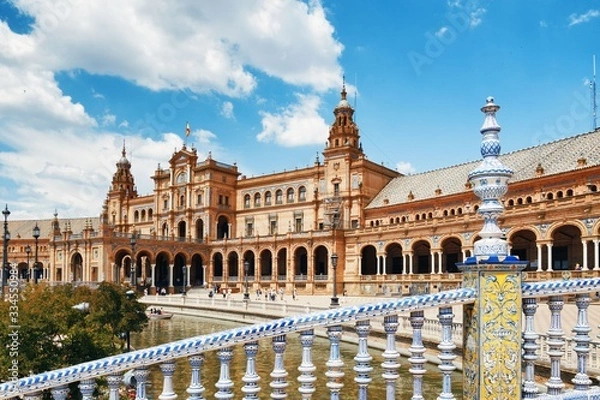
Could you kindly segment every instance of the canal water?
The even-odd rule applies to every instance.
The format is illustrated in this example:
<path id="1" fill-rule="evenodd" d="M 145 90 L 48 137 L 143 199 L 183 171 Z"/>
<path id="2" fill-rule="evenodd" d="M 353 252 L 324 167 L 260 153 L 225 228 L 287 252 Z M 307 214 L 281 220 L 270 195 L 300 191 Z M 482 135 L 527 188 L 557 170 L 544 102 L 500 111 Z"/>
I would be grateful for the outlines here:
<path id="1" fill-rule="evenodd" d="M 198 317 L 175 315 L 171 320 L 152 320 L 142 333 L 131 335 L 132 347 L 139 349 L 195 336 L 222 331 L 240 326 L 234 322 Z M 287 391 L 289 398 L 300 398 L 297 379 L 300 374 L 297 368 L 301 362 L 302 350 L 298 333 L 287 336 L 287 345 L 284 357 L 288 375 L 287 380 L 289 384 Z M 329 339 L 316 337 L 312 352 L 313 362 L 317 368 L 314 374 L 317 378 L 313 399 L 329 398 L 329 391 L 326 386 L 327 380 L 325 373 L 328 369 L 325 364 L 329 357 Z M 274 356 L 269 338 L 259 342 L 259 352 L 257 356 L 257 372 L 261 379 L 258 385 L 261 387 L 260 398 L 268 398 L 271 391 L 269 385 L 271 381 L 270 374 L 273 368 Z M 341 355 L 344 362 L 344 387 L 340 395 L 341 399 L 357 398 L 357 387 L 354 381 L 355 373 L 352 369 L 355 364 L 354 357 L 357 351 L 357 345 L 341 343 Z M 220 365 L 216 352 L 209 352 L 206 356 L 201 372 L 202 383 L 205 388 L 204 397 L 213 398 L 216 391 L 215 383 L 219 380 Z M 368 389 L 369 398 L 378 399 L 385 399 L 385 382 L 381 376 L 382 350 L 372 349 L 368 351 L 373 358 L 371 365 L 373 369 L 371 376 L 373 380 Z M 234 354 L 230 366 L 230 373 L 234 386 L 235 398 L 243 398 L 242 389 L 246 363 L 243 345 L 234 347 Z M 423 387 L 425 399 L 436 399 L 440 392 L 442 376 L 436 365 L 427 363 Z M 410 399 L 412 395 L 413 376 L 408 372 L 410 365 L 406 358 L 400 358 L 400 377 L 397 381 L 397 399 Z M 190 382 L 190 369 L 188 359 L 177 360 L 176 371 L 173 378 L 175 390 L 179 398 L 187 398 L 185 391 Z M 150 400 L 158 399 L 162 388 L 162 375 L 158 366 L 152 367 L 147 393 Z M 457 398 L 461 398 L 460 391 L 462 377 L 460 372 L 455 372 L 452 379 L 453 389 Z M 437 349 L 427 350 L 437 354 Z M 344 331 L 344 335 L 352 335 Z"/>

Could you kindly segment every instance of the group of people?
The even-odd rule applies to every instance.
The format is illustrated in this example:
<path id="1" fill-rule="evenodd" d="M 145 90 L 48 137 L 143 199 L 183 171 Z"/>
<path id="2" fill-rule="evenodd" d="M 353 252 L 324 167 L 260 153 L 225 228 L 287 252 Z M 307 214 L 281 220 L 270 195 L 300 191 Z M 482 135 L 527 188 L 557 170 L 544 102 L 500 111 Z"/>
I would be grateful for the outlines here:
<path id="1" fill-rule="evenodd" d="M 156 308 L 152 307 L 154 308 L 150 308 L 149 312 L 151 313 L 149 314 L 156 315 L 161 315 L 162 313 L 162 308 L 160 309 Z"/>
<path id="2" fill-rule="evenodd" d="M 283 287 L 282 287 L 277 290 L 273 288 L 266 289 L 258 288 L 256 291 L 256 299 L 259 300 L 264 297 L 265 302 L 269 300 L 274 301 L 279 297 L 280 300 L 284 300 L 284 295 L 285 291 Z M 217 294 L 221 293 L 224 299 L 227 299 L 231 297 L 232 292 L 231 288 L 219 287 L 215 285 L 211 288 L 208 294 L 209 297 L 212 298 Z M 295 287 L 292 292 L 292 296 L 293 300 L 297 300 L 297 292 Z"/>

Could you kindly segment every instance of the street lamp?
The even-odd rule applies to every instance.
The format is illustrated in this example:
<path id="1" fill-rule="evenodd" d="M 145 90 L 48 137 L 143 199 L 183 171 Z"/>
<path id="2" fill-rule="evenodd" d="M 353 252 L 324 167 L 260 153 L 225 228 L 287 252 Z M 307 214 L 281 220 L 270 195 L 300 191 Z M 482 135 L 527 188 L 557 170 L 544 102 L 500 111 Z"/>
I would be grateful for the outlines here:
<path id="1" fill-rule="evenodd" d="M 40 229 L 38 226 L 37 221 L 36 224 L 34 228 L 33 229 L 33 236 L 35 240 L 35 253 L 33 270 L 34 280 L 34 284 L 37 284 L 37 280 L 38 276 L 37 274 L 38 254 L 38 240 L 40 236 Z"/>
<path id="2" fill-rule="evenodd" d="M 131 237 L 130 242 L 132 251 L 131 260 L 131 268 L 130 275 L 132 288 L 136 286 L 136 279 L 135 275 L 136 275 L 135 254 L 135 247 L 137 243 L 137 240 L 135 230 L 134 230 Z"/>
<path id="3" fill-rule="evenodd" d="M 27 280 L 30 281 L 31 277 L 30 258 L 31 249 L 30 245 L 28 245 L 25 247 L 25 251 L 27 256 Z"/>
<path id="4" fill-rule="evenodd" d="M 248 282 L 249 264 L 250 264 L 248 260 L 245 260 L 244 263 L 244 274 L 245 290 L 244 295 L 243 297 L 244 301 L 249 301 L 250 297 L 248 290 Z"/>
<path id="5" fill-rule="evenodd" d="M 182 280 L 183 278 L 182 287 L 182 296 L 185 296 L 186 294 L 186 277 L 187 267 L 184 263 L 182 266 Z"/>
<path id="6" fill-rule="evenodd" d="M 331 256 L 331 260 L 333 272 L 333 295 L 331 299 L 330 307 L 338 307 L 339 305 L 339 301 L 337 295 L 337 291 L 336 272 L 338 261 L 338 257 L 337 253 L 333 253 Z"/>
<path id="7" fill-rule="evenodd" d="M 3 262 L 1 272 L 0 283 L 1 289 L 0 298 L 3 298 L 4 292 L 4 287 L 7 283 L 8 267 L 7 251 L 8 247 L 8 243 L 10 240 L 10 234 L 8 228 L 7 219 L 10 214 L 6 204 L 5 210 L 1 211 L 4 216 L 4 224 L 3 247 Z"/>

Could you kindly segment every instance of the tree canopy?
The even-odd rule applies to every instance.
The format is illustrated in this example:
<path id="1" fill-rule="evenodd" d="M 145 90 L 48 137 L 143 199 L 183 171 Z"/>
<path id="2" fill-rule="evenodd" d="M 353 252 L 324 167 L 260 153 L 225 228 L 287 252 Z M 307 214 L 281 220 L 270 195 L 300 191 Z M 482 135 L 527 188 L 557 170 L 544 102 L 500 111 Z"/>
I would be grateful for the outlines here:
<path id="1" fill-rule="evenodd" d="M 18 297 L 10 297 L 8 301 L 0 301 L 0 334 L 5 342 L 4 338 L 8 338 L 7 345 L 0 348 L 0 381 L 4 381 L 60 368 L 116 354 L 125 350 L 125 340 L 127 332 L 141 332 L 147 324 L 148 319 L 145 313 L 145 306 L 138 302 L 136 293 L 128 288 L 103 281 L 96 290 L 85 286 L 62 285 L 53 287 L 43 284 L 29 285 L 20 292 Z"/>

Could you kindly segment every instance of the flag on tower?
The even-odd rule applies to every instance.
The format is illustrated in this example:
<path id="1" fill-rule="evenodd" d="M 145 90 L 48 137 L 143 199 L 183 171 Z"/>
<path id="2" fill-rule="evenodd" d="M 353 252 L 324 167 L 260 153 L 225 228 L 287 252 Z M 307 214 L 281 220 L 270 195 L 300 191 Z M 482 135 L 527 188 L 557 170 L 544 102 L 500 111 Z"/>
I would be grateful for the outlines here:
<path id="1" fill-rule="evenodd" d="M 186 137 L 190 137 L 189 136 L 191 133 L 191 129 L 189 123 L 186 123 Z"/>

